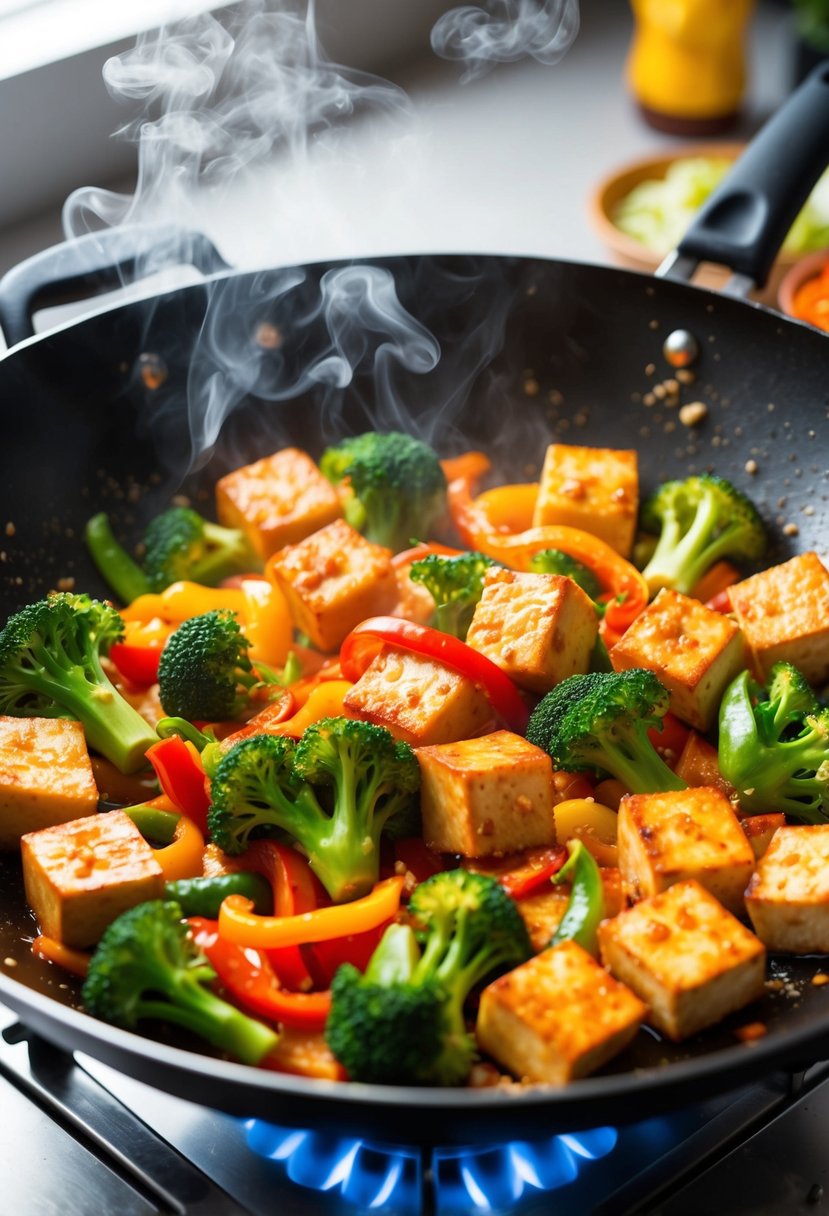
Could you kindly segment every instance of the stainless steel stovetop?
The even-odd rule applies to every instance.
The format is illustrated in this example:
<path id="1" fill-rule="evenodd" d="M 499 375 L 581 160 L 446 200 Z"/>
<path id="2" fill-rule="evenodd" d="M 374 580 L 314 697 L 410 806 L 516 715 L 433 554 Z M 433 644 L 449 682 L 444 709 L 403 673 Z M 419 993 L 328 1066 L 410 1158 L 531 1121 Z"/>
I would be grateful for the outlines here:
<path id="1" fill-rule="evenodd" d="M 0 1009 L 0 1216 L 154 1216 L 169 1213 L 202 1216 L 356 1216 L 378 1211 L 391 1216 L 453 1216 L 457 1213 L 514 1213 L 518 1216 L 719 1216 L 785 1216 L 829 1210 L 829 1063 L 795 1076 L 778 1074 L 732 1094 L 646 1122 L 560 1137 L 540 1136 L 538 1142 L 438 1150 L 368 1144 L 342 1129 L 342 1138 L 238 1119 L 159 1093 L 84 1056 L 72 1057 L 24 1031 L 11 1013 Z"/>

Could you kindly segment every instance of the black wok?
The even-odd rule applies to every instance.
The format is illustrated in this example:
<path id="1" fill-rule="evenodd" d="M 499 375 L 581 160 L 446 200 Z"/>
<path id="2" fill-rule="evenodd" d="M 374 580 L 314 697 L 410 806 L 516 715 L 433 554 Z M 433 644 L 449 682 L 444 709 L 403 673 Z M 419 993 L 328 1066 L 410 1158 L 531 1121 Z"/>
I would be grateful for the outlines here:
<path id="1" fill-rule="evenodd" d="M 640 449 L 645 490 L 667 477 L 710 468 L 728 476 L 757 502 L 775 536 L 773 559 L 829 546 L 829 343 L 824 335 L 761 307 L 664 279 L 584 265 L 517 257 L 440 255 L 381 258 L 368 265 L 393 277 L 402 306 L 440 341 L 442 359 L 432 371 L 384 365 L 397 391 L 394 417 L 384 388 L 380 421 L 420 427 L 446 455 L 476 445 L 493 453 L 501 478 L 527 480 L 551 438 Z M 2 543 L 0 607 L 6 613 L 70 576 L 81 589 L 105 593 L 78 540 L 85 520 L 97 509 L 109 510 L 117 528 L 130 538 L 183 481 L 196 500 L 219 472 L 289 439 L 316 452 L 335 434 L 368 424 L 380 393 L 365 354 L 347 388 L 317 381 L 284 401 L 280 387 L 324 350 L 328 337 L 315 311 L 320 281 L 339 264 L 236 275 L 220 269 L 208 246 L 199 243 L 195 260 L 211 273 L 204 282 L 106 310 L 41 336 L 25 338 L 35 306 L 109 283 L 130 255 L 96 239 L 94 252 L 71 248 L 24 265 L 0 284 L 0 323 L 15 346 L 0 364 L 0 394 L 5 419 L 0 524 L 10 523 Z M 0 900 L 0 997 L 36 1032 L 67 1049 L 83 1050 L 162 1089 L 239 1114 L 432 1142 L 478 1141 L 639 1118 L 776 1070 L 829 1056 L 829 989 L 809 982 L 827 959 L 772 959 L 771 972 L 786 982 L 754 1007 L 678 1048 L 644 1032 L 609 1071 L 559 1091 L 539 1087 L 449 1092 L 320 1082 L 259 1071 L 185 1049 L 172 1040 L 140 1037 L 96 1022 L 78 1010 L 76 991 L 28 952 L 35 927 L 24 907 L 16 859 L 5 861 Z M 781 237 L 829 155 L 829 68 L 807 83 L 751 149 L 681 247 L 670 274 L 704 257 L 730 264 L 744 281 L 762 281 Z M 645 404 L 653 384 L 672 373 L 661 352 L 665 338 L 679 328 L 696 336 L 695 383 L 682 391 L 684 401 L 704 400 L 709 414 L 695 429 L 686 428 L 663 403 Z M 188 375 L 216 385 L 215 375 L 236 386 L 238 403 L 207 453 L 194 458 L 187 404 Z M 225 301 L 246 356 L 232 376 L 218 362 L 210 319 Z M 750 1045 L 734 1033 L 748 1021 L 763 1021 L 768 1033 Z M 790 153 L 786 180 L 777 173 L 783 147 Z"/>

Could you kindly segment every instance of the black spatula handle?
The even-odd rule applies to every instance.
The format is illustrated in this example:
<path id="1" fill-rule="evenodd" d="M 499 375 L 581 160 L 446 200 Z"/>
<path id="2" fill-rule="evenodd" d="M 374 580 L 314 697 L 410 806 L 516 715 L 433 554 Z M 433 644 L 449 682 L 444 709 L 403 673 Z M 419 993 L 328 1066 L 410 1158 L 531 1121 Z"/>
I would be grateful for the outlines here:
<path id="1" fill-rule="evenodd" d="M 793 221 L 829 161 L 829 59 L 814 70 L 776 113 L 771 117 L 700 210 L 676 250 L 682 258 L 725 265 L 762 286 Z"/>

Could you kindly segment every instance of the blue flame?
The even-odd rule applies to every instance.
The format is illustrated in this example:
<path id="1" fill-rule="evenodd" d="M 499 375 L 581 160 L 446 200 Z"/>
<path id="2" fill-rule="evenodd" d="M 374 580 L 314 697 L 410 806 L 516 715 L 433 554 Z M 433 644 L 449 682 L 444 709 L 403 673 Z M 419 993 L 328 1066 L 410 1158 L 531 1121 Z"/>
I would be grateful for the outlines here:
<path id="1" fill-rule="evenodd" d="M 350 1137 L 289 1129 L 257 1120 L 246 1121 L 248 1145 L 255 1153 L 282 1165 L 288 1178 L 296 1185 L 319 1192 L 336 1192 L 358 1211 L 394 1212 L 398 1216 L 414 1216 L 421 1211 L 424 1167 L 430 1165 L 437 1213 L 503 1211 L 533 1192 L 549 1192 L 574 1182 L 586 1165 L 610 1154 L 617 1143 L 618 1132 L 610 1127 L 545 1138 L 536 1142 L 520 1141 L 489 1147 L 448 1147 L 425 1151 L 415 1147 L 373 1143 Z"/>

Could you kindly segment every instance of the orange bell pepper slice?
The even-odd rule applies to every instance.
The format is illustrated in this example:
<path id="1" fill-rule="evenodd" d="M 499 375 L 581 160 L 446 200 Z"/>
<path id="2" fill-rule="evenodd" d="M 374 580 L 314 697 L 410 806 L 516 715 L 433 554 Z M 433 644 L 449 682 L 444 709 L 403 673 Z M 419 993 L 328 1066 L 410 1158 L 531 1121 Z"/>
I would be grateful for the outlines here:
<path id="1" fill-rule="evenodd" d="M 125 620 L 138 620 L 147 621 L 156 616 L 175 624 L 214 609 L 227 609 L 236 613 L 241 621 L 245 621 L 245 592 L 240 588 L 212 588 L 188 581 L 177 581 L 160 593 L 140 596 L 120 613 Z"/>
<path id="2" fill-rule="evenodd" d="M 339 679 L 325 680 L 320 681 L 312 690 L 305 701 L 293 716 L 268 728 L 268 733 L 279 734 L 299 738 L 310 725 L 327 717 L 338 717 L 344 714 L 343 702 L 344 698 L 353 685 L 351 681 Z"/>
<path id="3" fill-rule="evenodd" d="M 405 878 L 395 875 L 378 883 L 368 895 L 349 903 L 324 907 L 302 914 L 291 916 L 259 916 L 252 912 L 253 903 L 239 895 L 228 896 L 222 903 L 219 916 L 219 932 L 224 939 L 240 945 L 266 949 L 317 942 L 364 932 L 395 916 L 399 908 Z"/>
<path id="4" fill-rule="evenodd" d="M 251 643 L 249 656 L 255 666 L 257 661 L 278 668 L 284 666 L 293 641 L 293 624 L 285 597 L 279 588 L 264 578 L 244 578 L 240 585 L 244 600 L 241 616 L 245 635 Z"/>
<path id="5" fill-rule="evenodd" d="M 196 824 L 183 814 L 179 819 L 172 842 L 168 845 L 153 850 L 153 856 L 161 867 L 166 883 L 184 878 L 197 877 L 202 874 L 205 845 L 204 835 Z"/>
<path id="6" fill-rule="evenodd" d="M 87 974 L 91 956 L 91 952 L 71 948 L 56 939 L 43 935 L 39 935 L 33 940 L 31 948 L 32 952 L 36 957 L 57 965 L 72 974 L 84 978 Z"/>

